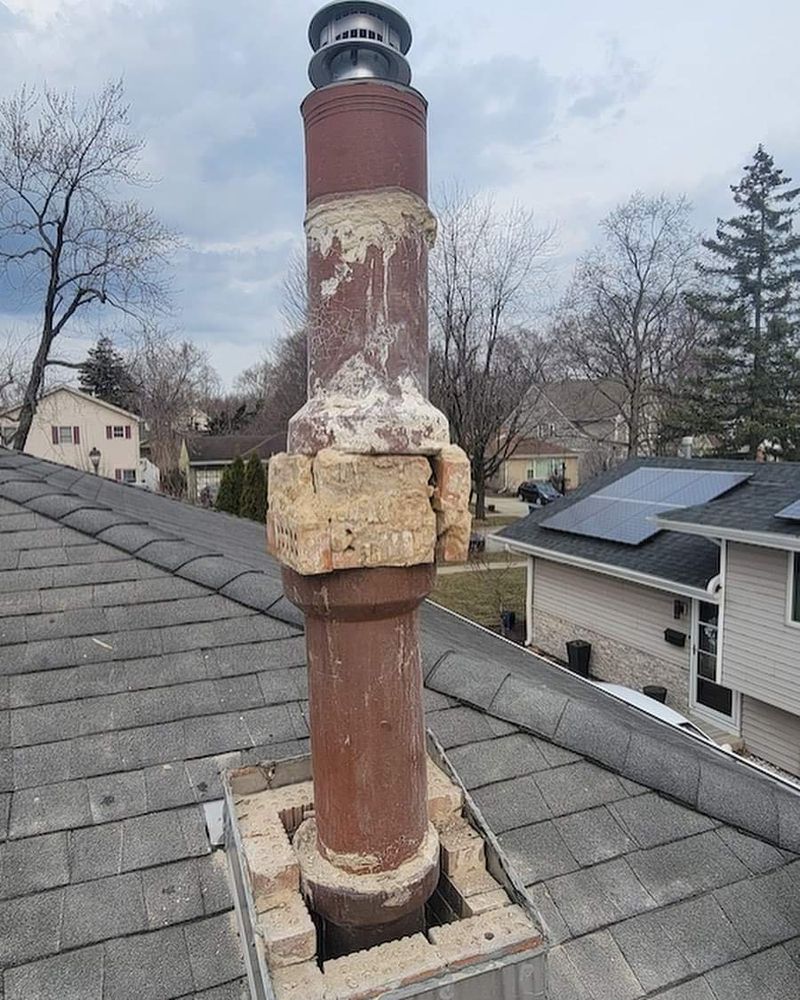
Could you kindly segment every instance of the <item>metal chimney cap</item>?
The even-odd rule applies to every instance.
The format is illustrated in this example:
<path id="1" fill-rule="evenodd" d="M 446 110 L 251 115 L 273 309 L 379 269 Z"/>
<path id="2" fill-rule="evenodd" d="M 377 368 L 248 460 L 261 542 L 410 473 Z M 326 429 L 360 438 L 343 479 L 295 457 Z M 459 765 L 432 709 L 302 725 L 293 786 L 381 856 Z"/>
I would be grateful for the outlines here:
<path id="1" fill-rule="evenodd" d="M 411 79 L 411 70 L 405 56 L 411 46 L 412 38 L 410 27 L 404 16 L 390 6 L 368 0 L 348 2 L 338 1 L 322 8 L 311 20 L 308 35 L 310 44 L 315 53 L 309 65 L 309 78 L 316 89 L 332 83 L 353 79 L 378 79 L 408 85 Z"/>

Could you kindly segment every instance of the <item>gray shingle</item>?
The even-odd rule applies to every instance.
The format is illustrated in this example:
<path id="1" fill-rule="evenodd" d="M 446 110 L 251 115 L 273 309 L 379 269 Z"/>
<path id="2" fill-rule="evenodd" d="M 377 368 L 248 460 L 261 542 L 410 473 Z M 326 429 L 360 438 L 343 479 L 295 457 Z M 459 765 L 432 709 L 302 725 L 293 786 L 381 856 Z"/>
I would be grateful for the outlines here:
<path id="1" fill-rule="evenodd" d="M 84 503 L 73 511 L 65 511 L 60 518 L 62 523 L 90 536 L 95 536 L 109 528 L 121 525 L 142 525 L 141 520 L 98 506 L 88 506 Z"/>
<path id="2" fill-rule="evenodd" d="M 487 783 L 528 774 L 535 771 L 545 770 L 550 766 L 536 745 L 533 738 L 526 734 L 516 733 L 511 735 L 488 741 L 453 748 L 448 754 L 450 761 L 467 787 L 474 788 Z"/>
<path id="3" fill-rule="evenodd" d="M 60 943 L 63 890 L 61 888 L 0 902 L 0 967 L 25 963 L 58 951 Z"/>
<path id="4" fill-rule="evenodd" d="M 744 767 L 735 768 L 702 760 L 697 805 L 699 810 L 776 843 L 780 843 L 780 834 L 777 801 L 772 784 L 760 777 L 749 775 Z"/>
<path id="5" fill-rule="evenodd" d="M 717 890 L 714 895 L 727 917 L 753 951 L 790 939 L 800 933 L 800 892 L 787 871 L 779 870 L 758 878 L 746 880 Z"/>
<path id="6" fill-rule="evenodd" d="M 778 947 L 741 961 L 710 972 L 705 977 L 713 992 L 714 1000 L 741 1000 L 745 998 L 763 998 L 767 1000 L 795 1000 L 800 994 L 800 970 L 791 962 L 783 949 Z"/>
<path id="7" fill-rule="evenodd" d="M 196 797 L 185 766 L 182 762 L 177 762 L 153 766 L 144 770 L 147 811 L 160 811 L 190 804 L 195 801 Z"/>
<path id="8" fill-rule="evenodd" d="M 250 993 L 246 979 L 237 979 L 221 986 L 215 987 L 207 991 L 202 991 L 195 994 L 194 1000 L 250 1000 Z"/>
<path id="9" fill-rule="evenodd" d="M 779 843 L 787 850 L 800 854 L 800 795 L 790 795 L 785 793 L 778 796 L 779 828 Z"/>
<path id="10" fill-rule="evenodd" d="M 529 825 L 550 818 L 550 812 L 533 778 L 528 775 L 508 780 L 486 785 L 472 793 L 478 807 L 493 832 L 499 834 L 508 830 Z"/>
<path id="11" fill-rule="evenodd" d="M 636 841 L 643 848 L 652 847 L 698 833 L 713 829 L 716 825 L 713 820 L 687 809 L 656 794 L 648 794 L 619 801 L 609 807 L 612 814 L 619 823 Z"/>
<path id="12" fill-rule="evenodd" d="M 670 945 L 682 954 L 694 973 L 699 973 L 739 958 L 748 953 L 748 948 L 712 896 L 705 896 L 680 903 L 658 912 L 658 920 Z"/>
<path id="13" fill-rule="evenodd" d="M 554 824 L 550 820 L 531 826 L 511 831 L 500 836 L 499 840 L 519 877 L 528 885 L 547 880 L 576 870 L 579 866 Z"/>
<path id="14" fill-rule="evenodd" d="M 193 992 L 194 984 L 184 933 L 182 927 L 171 927 L 141 935 L 109 941 L 105 946 L 104 1000 L 162 1000 L 166 997 L 176 997 Z"/>
<path id="15" fill-rule="evenodd" d="M 77 1000 L 102 1000 L 103 968 L 103 947 L 89 947 L 8 970 L 5 975 L 5 1000 Z"/>
<path id="16" fill-rule="evenodd" d="M 88 506 L 86 501 L 74 495 L 66 493 L 53 493 L 29 500 L 25 506 L 36 511 L 48 518 L 55 520 L 60 520 L 76 510 L 84 509 Z M 95 510 L 103 509 L 96 506 Z"/>
<path id="17" fill-rule="evenodd" d="M 569 959 L 563 947 L 555 947 L 549 952 L 547 961 L 548 987 L 550 995 L 559 998 L 563 997 L 572 1000 L 594 1000 L 593 994 L 586 985 Z"/>
<path id="18" fill-rule="evenodd" d="M 497 732 L 497 726 L 503 727 L 503 723 L 498 723 L 487 716 L 468 707 L 458 707 L 432 713 L 427 717 L 426 721 L 446 750 L 455 747 L 478 741 L 489 740 L 498 735 L 505 735 L 501 732 Z M 505 726 L 506 732 L 513 731 L 513 727 Z"/>
<path id="19" fill-rule="evenodd" d="M 123 824 L 119 822 L 105 824 L 101 826 L 74 830 L 70 834 L 70 876 L 72 883 L 119 874 L 122 870 L 122 848 Z"/>
<path id="20" fill-rule="evenodd" d="M 628 861 L 636 875 L 648 891 L 661 906 L 747 877 L 749 871 L 725 845 L 713 830 L 672 843 L 656 847 L 630 855 Z"/>
<path id="21" fill-rule="evenodd" d="M 501 665 L 477 660 L 459 653 L 451 652 L 442 658 L 427 679 L 427 684 L 435 690 L 458 697 L 462 701 L 487 709 L 510 672 Z"/>
<path id="22" fill-rule="evenodd" d="M 535 685 L 512 674 L 501 686 L 492 704 L 492 712 L 499 717 L 522 726 L 536 733 L 551 737 L 555 732 L 568 699 L 562 694 L 543 685 Z"/>
<path id="23" fill-rule="evenodd" d="M 784 863 L 784 858 L 776 848 L 766 842 L 742 833 L 729 827 L 723 826 L 718 829 L 717 833 L 724 842 L 753 874 L 762 874 L 779 867 Z"/>
<path id="24" fill-rule="evenodd" d="M 219 590 L 227 584 L 243 574 L 249 571 L 248 567 L 244 564 L 222 556 L 202 556 L 182 566 L 178 571 L 178 575 L 212 590 Z"/>
<path id="25" fill-rule="evenodd" d="M 241 976 L 243 969 L 243 960 L 234 917 L 232 913 L 227 913 L 192 923 L 186 927 L 186 941 L 196 990 L 208 989 Z"/>
<path id="26" fill-rule="evenodd" d="M 65 832 L 16 841 L 9 841 L 0 845 L 0 898 L 14 897 L 64 885 L 69 881 L 67 838 Z"/>
<path id="27" fill-rule="evenodd" d="M 9 834 L 13 839 L 88 825 L 92 821 L 86 784 L 82 781 L 71 781 L 17 791 L 13 794 Z"/>
<path id="28" fill-rule="evenodd" d="M 608 771 L 585 761 L 535 774 L 535 780 L 554 816 L 576 812 L 611 802 L 625 797 L 625 793 L 616 777 Z"/>
<path id="29" fill-rule="evenodd" d="M 553 879 L 546 883 L 549 893 L 570 930 L 572 936 L 579 936 L 596 930 L 652 908 L 655 904 L 645 891 L 639 886 L 639 900 L 626 908 L 620 906 L 614 896 L 606 891 L 598 878 L 596 869 L 585 869 Z M 637 885 L 635 878 L 630 878 L 630 885 Z"/>
<path id="30" fill-rule="evenodd" d="M 649 992 L 677 982 L 691 975 L 692 969 L 685 957 L 665 937 L 664 930 L 659 921 L 658 913 L 645 913 L 618 924 L 611 929 L 614 939 L 645 990 Z"/>
<path id="31" fill-rule="evenodd" d="M 575 700 L 570 700 L 564 710 L 555 733 L 555 738 L 561 743 L 568 745 L 575 751 L 601 763 L 615 770 L 622 770 L 626 759 L 631 733 L 630 728 L 619 724 L 616 719 L 610 718 L 604 706 L 588 704 Z"/>
<path id="32" fill-rule="evenodd" d="M 98 824 L 146 812 L 149 807 L 146 796 L 144 775 L 142 771 L 111 774 L 87 780 L 93 822 Z"/>
<path id="33" fill-rule="evenodd" d="M 533 903 L 535 911 L 543 927 L 547 941 L 551 947 L 558 945 L 571 938 L 571 932 L 548 890 L 546 882 L 528 886 L 527 892 Z"/>
<path id="34" fill-rule="evenodd" d="M 271 578 L 260 572 L 251 572 L 240 575 L 222 587 L 221 592 L 224 596 L 245 606 L 264 612 L 274 604 L 282 597 L 283 589 L 280 581 Z"/>
<path id="35" fill-rule="evenodd" d="M 678 743 L 667 745 L 665 740 L 656 738 L 652 733 L 633 731 L 623 771 L 628 777 L 666 794 L 691 804 L 696 803 L 700 776 L 700 762 L 693 746 L 682 746 Z"/>
<path id="36" fill-rule="evenodd" d="M 635 1000 L 643 995 L 641 986 L 616 943 L 607 931 L 600 931 L 563 945 L 565 953 L 576 970 L 583 983 L 588 987 L 593 1000 Z"/>
<path id="37" fill-rule="evenodd" d="M 601 806 L 557 818 L 554 822 L 565 842 L 580 865 L 593 865 L 636 849 L 635 843 L 619 825 L 605 806 Z"/>
<path id="38" fill-rule="evenodd" d="M 204 914 L 204 906 L 197 861 L 192 859 L 149 869 L 142 873 L 142 882 L 149 929 L 154 929 L 198 918 Z"/>
<path id="39" fill-rule="evenodd" d="M 659 1000 L 717 1000 L 707 983 L 705 977 L 693 979 L 659 994 Z"/>
<path id="40" fill-rule="evenodd" d="M 204 548 L 182 541 L 163 540 L 165 541 L 152 541 L 137 551 L 137 556 L 161 568 L 174 572 L 193 560 L 213 554 Z"/>
<path id="41" fill-rule="evenodd" d="M 141 876 L 137 873 L 129 873 L 68 886 L 65 891 L 62 943 L 64 949 L 82 946 L 142 931 L 148 927 L 143 898 Z"/>
<path id="42" fill-rule="evenodd" d="M 194 806 L 188 808 L 148 814 L 123 821 L 123 842 L 122 869 L 127 871 L 206 854 L 210 850 L 201 808 Z"/>

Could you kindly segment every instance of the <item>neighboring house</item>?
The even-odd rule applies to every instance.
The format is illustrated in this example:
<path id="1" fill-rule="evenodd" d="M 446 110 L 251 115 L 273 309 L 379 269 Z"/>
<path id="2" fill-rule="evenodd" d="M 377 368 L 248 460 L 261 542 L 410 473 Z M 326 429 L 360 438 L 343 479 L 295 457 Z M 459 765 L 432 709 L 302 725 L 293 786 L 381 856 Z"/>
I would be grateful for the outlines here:
<path id="1" fill-rule="evenodd" d="M 183 437 L 180 450 L 179 467 L 186 477 L 187 497 L 192 503 L 198 503 L 203 489 L 208 489 L 211 501 L 215 499 L 225 467 L 231 464 L 238 454 L 246 461 L 253 453 L 257 453 L 266 466 L 270 457 L 285 449 L 285 436 L 278 434 L 266 436 L 260 435 L 230 435 L 224 436 L 196 435 Z"/>
<path id="2" fill-rule="evenodd" d="M 578 454 L 552 442 L 539 438 L 527 438 L 520 441 L 513 453 L 502 465 L 497 475 L 490 484 L 495 490 L 515 494 L 521 482 L 528 480 L 547 481 L 554 475 L 560 478 L 563 471 L 568 491 L 579 486 L 579 465 Z"/>
<path id="3" fill-rule="evenodd" d="M 783 508 L 800 498 L 800 464 L 710 460 L 642 458 L 630 460 L 567 497 L 501 531 L 505 544 L 528 556 L 527 642 L 562 658 L 567 640 L 582 639 L 592 642 L 593 675 L 632 687 L 654 684 L 667 686 L 669 703 L 734 738 L 740 735 L 750 752 L 800 776 L 800 556 L 800 521 L 779 515 Z M 696 472 L 706 477 L 703 483 L 734 486 L 710 500 L 704 486 L 686 485 Z M 656 533 L 640 541 L 642 523 Z"/>
<path id="4" fill-rule="evenodd" d="M 97 474 L 126 483 L 137 483 L 140 458 L 140 416 L 71 387 L 63 386 L 46 392 L 39 401 L 26 444 L 26 453 L 87 472 L 94 472 L 90 454 L 95 448 L 100 454 Z M 19 415 L 20 406 L 0 412 L 0 435 L 4 443 L 10 444 Z"/>
<path id="5" fill-rule="evenodd" d="M 627 428 L 623 415 L 626 392 L 619 383 L 611 380 L 565 379 L 537 386 L 534 390 L 530 424 L 534 436 L 545 439 L 565 452 L 577 454 L 579 458 L 579 476 L 581 483 L 620 461 L 627 455 Z"/>
<path id="6" fill-rule="evenodd" d="M 280 569 L 264 552 L 264 528 L 0 448 L 0 762 L 0 994 L 7 1000 L 241 1000 L 250 998 L 224 849 L 210 843 L 205 807 L 219 806 L 222 770 L 308 752 L 305 656 L 302 615 L 282 597 Z M 549 1000 L 796 1000 L 800 993 L 800 794 L 788 785 L 702 741 L 663 725 L 541 658 L 428 603 L 421 612 L 426 718 L 542 917 L 548 941 Z"/>

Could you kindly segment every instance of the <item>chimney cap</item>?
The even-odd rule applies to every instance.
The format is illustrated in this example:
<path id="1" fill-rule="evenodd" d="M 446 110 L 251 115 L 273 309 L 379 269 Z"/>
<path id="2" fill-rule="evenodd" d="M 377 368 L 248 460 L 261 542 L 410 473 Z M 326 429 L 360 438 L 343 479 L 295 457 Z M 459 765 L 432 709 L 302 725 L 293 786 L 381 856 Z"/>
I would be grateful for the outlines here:
<path id="1" fill-rule="evenodd" d="M 315 53 L 309 65 L 309 77 L 314 87 L 319 88 L 342 80 L 364 78 L 381 79 L 408 85 L 411 79 L 411 71 L 405 56 L 411 46 L 412 38 L 411 29 L 405 17 L 389 5 L 368 0 L 349 2 L 338 0 L 321 8 L 310 22 L 308 34 L 310 44 Z"/>

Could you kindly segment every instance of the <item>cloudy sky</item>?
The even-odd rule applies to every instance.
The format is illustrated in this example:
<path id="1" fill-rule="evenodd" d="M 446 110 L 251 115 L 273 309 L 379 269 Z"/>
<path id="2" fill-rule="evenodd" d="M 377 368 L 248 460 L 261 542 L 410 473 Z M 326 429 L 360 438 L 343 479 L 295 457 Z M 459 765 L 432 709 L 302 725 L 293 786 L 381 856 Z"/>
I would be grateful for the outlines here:
<path id="1" fill-rule="evenodd" d="M 797 56 L 800 2 L 775 0 L 762 12 L 742 0 L 512 0 L 398 0 L 416 35 L 410 55 L 415 84 L 430 100 L 430 169 L 432 190 L 446 182 L 492 191 L 500 203 L 519 201 L 559 228 L 556 281 L 565 279 L 575 255 L 595 240 L 597 220 L 634 190 L 689 194 L 700 229 L 730 210 L 728 187 L 761 141 L 789 173 L 800 179 L 800 71 Z M 242 368 L 253 362 L 281 329 L 279 310 L 282 277 L 287 257 L 300 242 L 303 207 L 302 139 L 298 105 L 308 88 L 306 25 L 319 3 L 301 0 L 0 0 L 0 94 L 7 94 L 23 83 L 75 88 L 81 96 L 122 75 L 138 131 L 147 138 L 146 168 L 161 181 L 142 195 L 187 241 L 177 264 L 174 325 L 208 349 L 222 379 L 229 383 Z M 0 329 L 25 330 L 29 306 L 6 294 L 0 305 Z M 94 331 L 86 324 L 77 331 L 76 352 Z"/>

